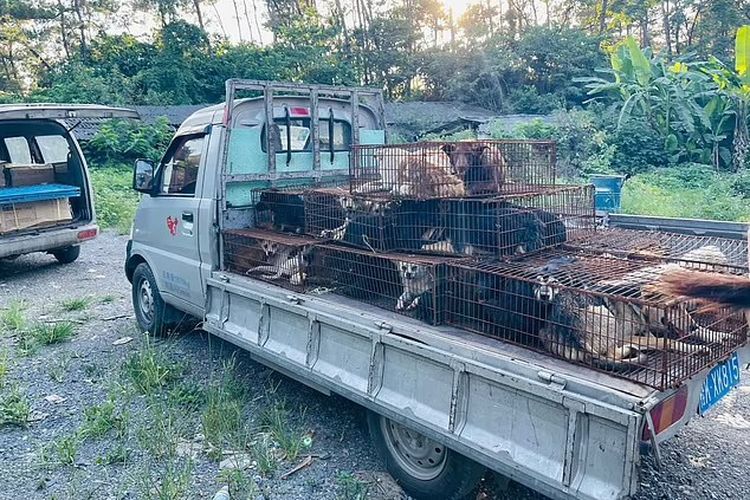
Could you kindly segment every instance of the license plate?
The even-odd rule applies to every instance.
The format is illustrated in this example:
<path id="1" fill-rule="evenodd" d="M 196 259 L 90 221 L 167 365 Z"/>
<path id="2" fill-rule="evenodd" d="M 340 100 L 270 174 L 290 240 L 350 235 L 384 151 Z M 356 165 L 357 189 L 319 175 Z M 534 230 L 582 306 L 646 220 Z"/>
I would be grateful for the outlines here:
<path id="1" fill-rule="evenodd" d="M 709 373 L 707 378 L 704 383 L 700 397 L 699 408 L 699 414 L 704 415 L 735 387 L 739 384 L 740 378 L 740 366 L 737 354 L 734 352 L 730 358 L 713 368 Z"/>

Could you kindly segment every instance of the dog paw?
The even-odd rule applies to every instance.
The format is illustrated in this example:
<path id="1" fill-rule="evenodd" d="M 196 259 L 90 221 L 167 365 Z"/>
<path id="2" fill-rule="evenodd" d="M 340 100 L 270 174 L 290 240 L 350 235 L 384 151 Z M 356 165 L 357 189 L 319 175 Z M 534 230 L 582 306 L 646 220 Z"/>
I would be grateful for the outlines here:
<path id="1" fill-rule="evenodd" d="M 406 309 L 408 311 L 416 309 L 419 304 L 420 300 L 420 297 L 417 297 L 410 303 Z"/>

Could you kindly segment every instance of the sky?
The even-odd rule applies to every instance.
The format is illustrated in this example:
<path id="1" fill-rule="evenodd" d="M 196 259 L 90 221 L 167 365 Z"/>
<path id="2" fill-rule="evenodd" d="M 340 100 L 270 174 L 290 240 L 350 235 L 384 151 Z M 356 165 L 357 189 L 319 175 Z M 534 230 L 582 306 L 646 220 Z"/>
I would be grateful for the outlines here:
<path id="1" fill-rule="evenodd" d="M 214 6 L 206 7 L 204 17 L 206 17 L 207 29 L 212 32 L 219 34 L 225 33 L 232 41 L 249 41 L 251 28 L 254 41 L 258 42 L 258 32 L 254 22 L 253 3 L 259 9 L 258 16 L 261 24 L 261 36 L 263 42 L 270 42 L 271 35 L 262 25 L 267 19 L 264 0 L 237 0 L 240 17 L 239 28 L 232 0 L 217 0 Z M 447 13 L 452 10 L 454 18 L 460 17 L 469 5 L 476 3 L 478 1 L 461 0 L 441 0 Z M 251 22 L 249 28 L 245 16 L 244 9 L 246 5 Z M 350 3 L 345 0 L 342 4 Z"/>

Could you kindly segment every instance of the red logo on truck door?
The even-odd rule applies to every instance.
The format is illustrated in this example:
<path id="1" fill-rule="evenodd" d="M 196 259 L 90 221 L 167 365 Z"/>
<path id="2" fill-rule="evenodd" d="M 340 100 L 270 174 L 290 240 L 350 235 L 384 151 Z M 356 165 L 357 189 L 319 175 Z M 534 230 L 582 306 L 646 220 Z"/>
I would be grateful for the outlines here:
<path id="1" fill-rule="evenodd" d="M 174 217 L 170 216 L 166 219 L 166 223 L 169 231 L 172 236 L 176 235 L 179 222 L 180 221 L 176 218 L 172 218 Z"/>

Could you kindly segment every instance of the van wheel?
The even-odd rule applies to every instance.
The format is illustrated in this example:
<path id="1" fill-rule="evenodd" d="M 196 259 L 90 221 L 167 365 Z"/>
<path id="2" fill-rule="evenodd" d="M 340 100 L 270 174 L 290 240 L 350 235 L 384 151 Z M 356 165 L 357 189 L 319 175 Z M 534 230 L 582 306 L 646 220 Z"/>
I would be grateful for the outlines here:
<path id="1" fill-rule="evenodd" d="M 80 254 L 80 246 L 76 245 L 54 250 L 50 252 L 56 259 L 59 263 L 64 264 L 68 264 L 73 262 L 79 258 Z"/>
<path id="2" fill-rule="evenodd" d="M 486 470 L 483 466 L 412 430 L 369 410 L 367 418 L 370 436 L 389 473 L 409 495 L 417 499 L 436 499 L 457 500 L 465 498 L 476 488 Z"/>
<path id="3" fill-rule="evenodd" d="M 165 303 L 161 296 L 151 269 L 146 263 L 141 263 L 136 268 L 133 274 L 132 285 L 132 300 L 137 324 L 141 332 L 148 332 L 156 336 L 163 336 L 167 334 L 169 325 L 166 319 L 174 316 L 172 307 Z"/>

